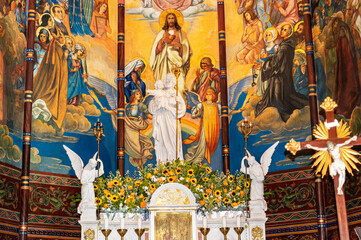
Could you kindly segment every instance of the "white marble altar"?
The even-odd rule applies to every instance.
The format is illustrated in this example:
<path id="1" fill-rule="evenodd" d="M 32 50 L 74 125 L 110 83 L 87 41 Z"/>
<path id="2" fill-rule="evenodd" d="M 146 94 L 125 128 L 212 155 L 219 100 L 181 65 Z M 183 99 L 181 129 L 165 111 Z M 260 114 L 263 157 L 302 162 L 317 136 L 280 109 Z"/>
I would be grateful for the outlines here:
<path id="1" fill-rule="evenodd" d="M 223 240 L 224 238 L 219 228 L 223 227 L 224 224 L 231 228 L 227 236 L 227 240 L 236 240 L 239 238 L 233 228 L 239 225 L 245 228 L 241 236 L 243 240 L 248 239 L 265 240 L 265 223 L 267 219 L 264 212 L 251 214 L 252 218 L 247 218 L 240 216 L 242 213 L 234 211 L 216 212 L 207 215 L 207 219 L 205 223 L 201 214 L 196 215 L 197 204 L 195 198 L 190 190 L 181 184 L 175 183 L 169 183 L 162 186 L 155 191 L 149 204 L 148 208 L 150 212 L 149 219 L 142 219 L 141 223 L 142 227 L 148 230 L 141 238 L 143 240 L 163 240 L 155 238 L 155 216 L 159 213 L 189 212 L 191 216 L 192 222 L 191 232 L 192 240 L 199 240 L 203 239 L 200 233 L 199 228 L 206 224 L 210 231 L 208 235 L 208 239 L 217 240 Z M 104 240 L 105 238 L 100 230 L 105 227 L 104 212 L 100 221 L 96 221 L 96 210 L 92 208 L 83 212 L 80 220 L 82 235 L 82 239 L 93 240 Z M 139 226 L 138 215 L 127 213 L 125 220 L 125 228 L 128 230 L 125 236 L 125 240 L 139 240 L 134 230 Z M 117 231 L 121 225 L 121 213 L 108 214 L 109 218 L 107 225 L 112 231 L 107 240 L 119 240 L 120 236 Z M 177 238 L 172 239 L 181 240 Z"/>

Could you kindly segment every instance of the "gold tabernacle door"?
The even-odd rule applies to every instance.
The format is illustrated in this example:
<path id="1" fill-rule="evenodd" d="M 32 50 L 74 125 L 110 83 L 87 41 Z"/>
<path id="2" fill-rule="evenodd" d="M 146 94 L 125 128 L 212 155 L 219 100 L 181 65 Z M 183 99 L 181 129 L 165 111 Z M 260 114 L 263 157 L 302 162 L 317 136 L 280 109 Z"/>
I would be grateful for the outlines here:
<path id="1" fill-rule="evenodd" d="M 150 240 L 197 240 L 197 229 L 196 212 L 197 206 L 195 197 L 191 191 L 183 185 L 176 183 L 169 183 L 158 188 L 152 196 L 149 206 L 150 214 Z"/>

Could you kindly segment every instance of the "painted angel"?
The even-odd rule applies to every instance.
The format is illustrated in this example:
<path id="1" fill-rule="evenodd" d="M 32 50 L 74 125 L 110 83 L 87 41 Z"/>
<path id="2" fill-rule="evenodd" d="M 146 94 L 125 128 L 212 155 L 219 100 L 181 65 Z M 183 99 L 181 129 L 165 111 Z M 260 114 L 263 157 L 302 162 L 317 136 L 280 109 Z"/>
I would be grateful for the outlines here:
<path id="1" fill-rule="evenodd" d="M 211 163 L 211 157 L 217 148 L 220 134 L 220 105 L 217 103 L 218 97 L 215 91 L 211 87 L 205 91 L 205 101 L 201 102 L 200 96 L 197 94 L 192 92 L 188 92 L 188 103 L 192 108 L 192 118 L 201 117 L 201 121 L 200 126 L 196 134 L 188 137 L 188 139 L 183 140 L 183 143 L 188 145 L 197 142 L 197 144 L 189 147 L 185 156 L 185 160 L 197 164 L 202 164 L 205 158 L 210 165 Z"/>
<path id="2" fill-rule="evenodd" d="M 74 170 L 76 175 L 81 182 L 82 186 L 81 189 L 81 193 L 82 199 L 78 207 L 78 213 L 81 214 L 85 210 L 90 207 L 95 207 L 95 198 L 94 187 L 93 183 L 97 177 L 102 176 L 104 173 L 103 163 L 100 159 L 96 159 L 98 152 L 96 152 L 94 156 L 89 160 L 88 164 L 84 167 L 84 164 L 81 158 L 73 151 L 69 148 L 64 145 L 63 146 L 66 151 L 71 162 L 71 164 Z M 97 169 L 98 162 L 100 167 Z"/>
<path id="3" fill-rule="evenodd" d="M 251 201 L 255 201 L 259 200 L 264 201 L 264 183 L 263 185 L 264 178 L 267 173 L 272 160 L 272 156 L 279 142 L 279 141 L 276 142 L 264 152 L 259 163 L 256 161 L 254 156 L 252 156 L 247 150 L 247 155 L 242 160 L 241 166 L 241 170 L 244 174 L 246 171 L 246 167 L 243 160 L 247 159 L 249 167 L 247 169 L 247 174 L 249 174 L 251 179 L 252 179 L 251 184 L 251 192 L 250 197 Z M 264 207 L 266 212 L 267 206 L 265 203 Z"/>

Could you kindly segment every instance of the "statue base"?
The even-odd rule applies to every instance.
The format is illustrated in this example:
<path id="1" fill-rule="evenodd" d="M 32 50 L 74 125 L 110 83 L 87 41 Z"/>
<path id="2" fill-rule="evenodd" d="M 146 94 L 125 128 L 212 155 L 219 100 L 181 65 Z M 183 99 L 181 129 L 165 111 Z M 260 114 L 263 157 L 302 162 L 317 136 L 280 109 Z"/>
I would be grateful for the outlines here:
<path id="1" fill-rule="evenodd" d="M 260 199 L 258 200 L 251 200 L 249 203 L 250 212 L 251 218 L 266 218 L 266 214 L 265 212 L 267 209 L 267 205 L 265 201 L 266 200 Z"/>
<path id="2" fill-rule="evenodd" d="M 80 221 L 86 221 L 90 219 L 94 219 L 95 220 L 97 219 L 96 215 L 97 207 L 94 203 L 94 205 L 90 205 L 91 204 L 87 205 L 88 206 L 82 208 L 82 213 L 80 219 Z"/>

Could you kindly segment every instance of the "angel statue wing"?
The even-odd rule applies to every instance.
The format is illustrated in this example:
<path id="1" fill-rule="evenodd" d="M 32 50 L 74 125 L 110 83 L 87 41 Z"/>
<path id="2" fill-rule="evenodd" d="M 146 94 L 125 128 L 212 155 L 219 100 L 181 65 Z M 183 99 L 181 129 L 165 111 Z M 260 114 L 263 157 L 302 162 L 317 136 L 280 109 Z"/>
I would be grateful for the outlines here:
<path id="1" fill-rule="evenodd" d="M 279 141 L 278 141 L 275 143 L 264 152 L 261 158 L 260 162 L 263 170 L 264 176 L 268 173 L 268 170 L 272 160 L 272 156 L 276 148 L 279 143 Z"/>
<path id="2" fill-rule="evenodd" d="M 84 164 L 81 158 L 73 151 L 69 148 L 67 146 L 63 145 L 63 146 L 66 151 L 69 158 L 71 162 L 71 164 L 73 168 L 78 179 L 81 179 L 82 174 L 84 166 Z"/>

